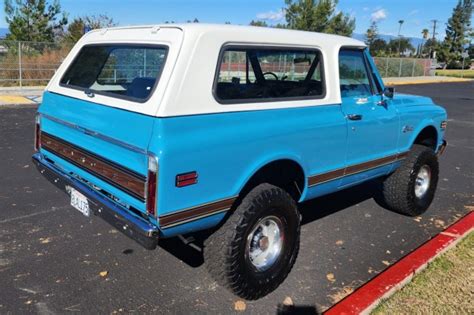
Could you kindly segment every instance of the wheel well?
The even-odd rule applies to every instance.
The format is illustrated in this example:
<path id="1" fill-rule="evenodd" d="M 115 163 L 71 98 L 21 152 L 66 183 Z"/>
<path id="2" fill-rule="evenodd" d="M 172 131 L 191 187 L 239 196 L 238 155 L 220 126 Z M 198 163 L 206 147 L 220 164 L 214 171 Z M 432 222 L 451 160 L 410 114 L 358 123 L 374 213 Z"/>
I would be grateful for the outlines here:
<path id="1" fill-rule="evenodd" d="M 436 151 L 437 137 L 437 129 L 432 126 L 428 126 L 423 129 L 418 135 L 414 142 L 414 144 L 418 144 L 426 146 L 431 148 Z"/>
<path id="2" fill-rule="evenodd" d="M 268 183 L 281 188 L 288 192 L 296 201 L 298 201 L 305 186 L 305 176 L 302 167 L 295 161 L 287 159 L 283 159 L 268 163 L 257 171 L 248 181 L 241 192 L 241 197 L 245 196 L 248 192 L 256 186 L 262 183 Z"/>

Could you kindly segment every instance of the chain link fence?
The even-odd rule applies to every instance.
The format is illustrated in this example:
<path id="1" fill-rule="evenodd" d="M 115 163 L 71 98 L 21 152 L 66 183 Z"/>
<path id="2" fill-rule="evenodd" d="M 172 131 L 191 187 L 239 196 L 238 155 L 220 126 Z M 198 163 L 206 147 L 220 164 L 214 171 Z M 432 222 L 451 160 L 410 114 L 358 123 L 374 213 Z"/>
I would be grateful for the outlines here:
<path id="1" fill-rule="evenodd" d="M 0 87 L 42 86 L 46 85 L 68 53 L 73 46 L 69 44 L 30 42 L 25 42 L 0 40 Z M 433 75 L 433 71 L 430 71 L 432 66 L 432 60 L 428 59 L 408 58 L 385 58 L 375 57 L 374 61 L 382 77 L 401 77 L 424 76 Z M 241 72 L 238 63 L 234 64 L 229 59 L 229 73 L 233 71 Z M 116 81 L 119 79 L 117 74 L 118 69 L 111 69 L 111 78 Z M 282 68 L 291 67 L 291 63 L 285 60 L 289 64 Z"/>
<path id="2" fill-rule="evenodd" d="M 72 45 L 65 44 L 37 42 L 13 41 L 0 40 L 0 87 L 5 87 L 14 86 L 18 87 L 29 86 L 42 86 L 46 85 L 72 47 Z"/>
<path id="3" fill-rule="evenodd" d="M 426 76 L 430 76 L 434 75 L 434 71 L 432 71 L 433 61 L 432 59 L 410 58 L 395 58 L 375 57 L 374 60 L 375 63 L 381 76 L 385 78 L 390 77 L 407 77 Z"/>

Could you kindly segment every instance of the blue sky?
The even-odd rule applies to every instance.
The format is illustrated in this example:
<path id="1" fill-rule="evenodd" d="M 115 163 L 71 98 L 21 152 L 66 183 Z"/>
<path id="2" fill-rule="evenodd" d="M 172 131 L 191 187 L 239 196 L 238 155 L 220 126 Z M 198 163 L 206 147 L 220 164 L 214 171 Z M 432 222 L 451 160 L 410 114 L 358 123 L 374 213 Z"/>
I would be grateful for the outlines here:
<path id="1" fill-rule="evenodd" d="M 69 12 L 70 19 L 87 14 L 99 14 L 104 13 L 112 17 L 121 25 L 152 24 L 167 21 L 183 22 L 197 18 L 202 22 L 215 23 L 223 23 L 228 21 L 234 24 L 247 24 L 253 19 L 265 20 L 270 24 L 275 24 L 284 20 L 282 9 L 284 5 L 284 0 L 134 0 L 60 0 L 63 9 Z M 402 19 L 406 21 L 402 28 L 402 36 L 421 37 L 421 30 L 425 28 L 432 29 L 430 20 L 435 19 L 440 20 L 438 37 L 444 37 L 445 24 L 458 0 L 340 0 L 337 9 L 353 15 L 356 19 L 356 33 L 364 33 L 373 19 L 377 20 L 379 24 L 379 32 L 383 34 L 394 35 L 398 34 L 398 20 Z M 7 27 L 4 16 L 3 0 L 0 4 L 0 27 Z"/>

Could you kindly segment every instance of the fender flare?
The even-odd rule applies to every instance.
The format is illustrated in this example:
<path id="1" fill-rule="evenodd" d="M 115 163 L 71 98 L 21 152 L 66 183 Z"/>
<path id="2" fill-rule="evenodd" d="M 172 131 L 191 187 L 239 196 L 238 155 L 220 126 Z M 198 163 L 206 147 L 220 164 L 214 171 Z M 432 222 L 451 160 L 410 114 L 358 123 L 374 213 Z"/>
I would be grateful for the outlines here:
<path id="1" fill-rule="evenodd" d="M 424 129 L 431 127 L 436 131 L 436 146 L 438 145 L 439 139 L 439 131 L 436 127 L 434 120 L 430 118 L 431 119 L 425 119 L 420 123 L 417 126 L 414 130 L 408 142 L 408 146 L 404 148 L 402 148 L 402 151 L 407 151 L 411 149 L 415 142 L 415 141 Z"/>
<path id="2" fill-rule="evenodd" d="M 255 174 L 263 168 L 271 163 L 278 161 L 287 160 L 298 164 L 303 172 L 304 180 L 304 186 L 301 192 L 301 196 L 305 196 L 304 195 L 307 189 L 308 174 L 308 170 L 307 166 L 303 163 L 301 157 L 297 154 L 291 152 L 279 153 L 271 154 L 269 155 L 261 156 L 254 160 L 243 174 L 236 183 L 233 190 L 236 192 L 235 195 L 239 195 Z"/>

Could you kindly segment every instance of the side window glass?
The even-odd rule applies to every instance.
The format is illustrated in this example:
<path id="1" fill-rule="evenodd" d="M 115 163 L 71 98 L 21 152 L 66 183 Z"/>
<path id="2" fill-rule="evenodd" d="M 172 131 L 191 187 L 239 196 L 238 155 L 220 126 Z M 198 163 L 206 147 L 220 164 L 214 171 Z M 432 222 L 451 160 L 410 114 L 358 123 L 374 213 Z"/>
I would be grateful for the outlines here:
<path id="1" fill-rule="evenodd" d="M 274 48 L 258 47 L 232 48 L 228 47 L 221 55 L 214 90 L 216 98 L 220 101 L 238 103 L 252 102 L 261 100 L 272 101 L 300 98 L 317 98 L 324 95 L 324 85 L 322 71 L 322 60 L 320 52 L 316 50 L 307 50 L 287 48 Z"/>
<path id="2" fill-rule="evenodd" d="M 219 72 L 219 83 L 231 83 L 238 84 L 255 83 L 256 79 L 252 66 L 249 61 L 246 51 L 229 50 L 224 52 L 221 62 Z"/>
<path id="3" fill-rule="evenodd" d="M 339 54 L 339 73 L 340 81 L 341 97 L 366 97 L 372 95 L 369 77 L 366 66 L 363 52 L 352 50 L 341 50 Z"/>

